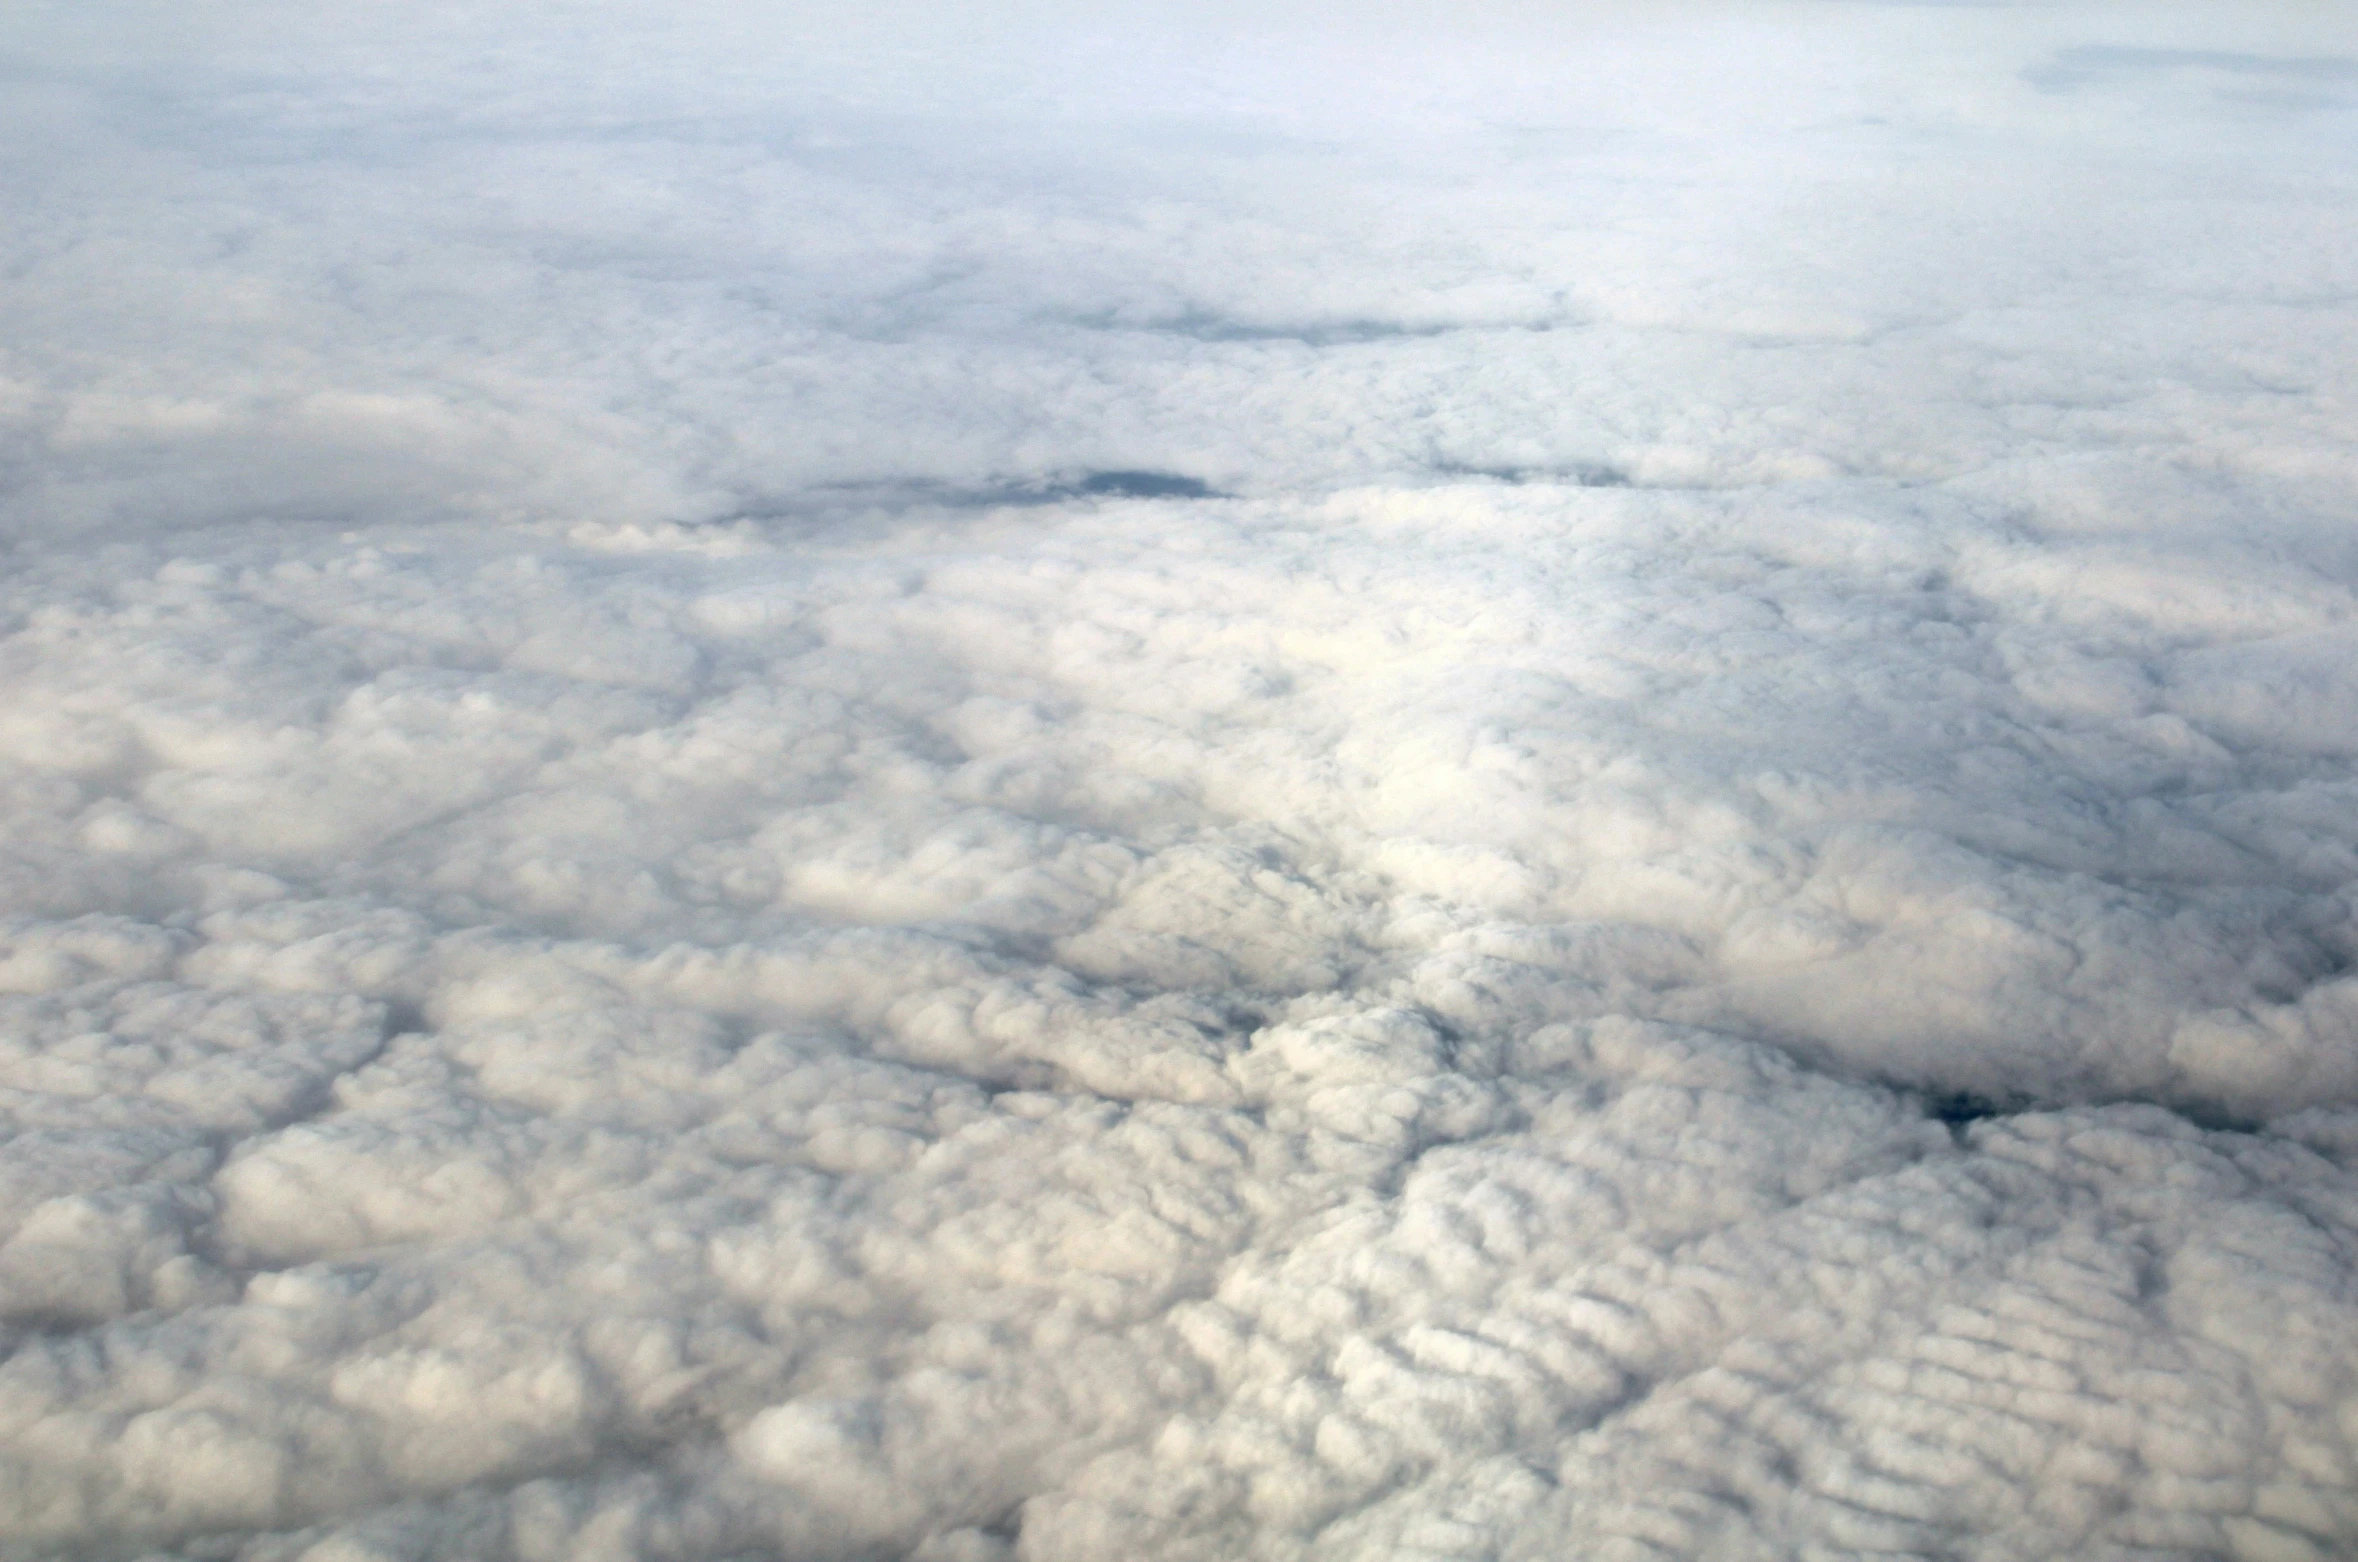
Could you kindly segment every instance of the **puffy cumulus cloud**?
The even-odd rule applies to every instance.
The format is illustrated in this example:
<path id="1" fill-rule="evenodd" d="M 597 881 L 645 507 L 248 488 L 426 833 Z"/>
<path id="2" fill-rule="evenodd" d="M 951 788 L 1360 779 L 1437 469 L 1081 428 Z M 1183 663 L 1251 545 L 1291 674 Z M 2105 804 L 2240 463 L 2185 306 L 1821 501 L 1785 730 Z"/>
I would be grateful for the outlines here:
<path id="1" fill-rule="evenodd" d="M 581 4 L 481 13 L 27 7 L 8 23 L 0 602 L 0 1556 L 1084 1562 L 1105 1558 L 2330 1558 L 2358 1544 L 2358 553 L 2347 14 L 1780 4 L 1473 17 L 1060 9 L 730 12 Z"/>

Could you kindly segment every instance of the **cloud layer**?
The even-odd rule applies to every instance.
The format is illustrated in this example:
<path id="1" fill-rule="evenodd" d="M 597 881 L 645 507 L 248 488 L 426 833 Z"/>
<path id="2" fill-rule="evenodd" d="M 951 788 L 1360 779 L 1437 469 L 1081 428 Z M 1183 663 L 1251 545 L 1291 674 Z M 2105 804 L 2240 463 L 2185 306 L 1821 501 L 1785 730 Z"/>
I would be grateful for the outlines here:
<path id="1" fill-rule="evenodd" d="M 1815 5 L 1370 18 L 788 13 L 776 23 L 585 4 L 469 17 L 32 11 L 0 45 L 12 208 L 0 316 L 0 1556 L 621 1559 L 2332 1557 L 2358 1543 L 2358 473 L 2350 185 L 2358 77 L 2328 16 Z"/>

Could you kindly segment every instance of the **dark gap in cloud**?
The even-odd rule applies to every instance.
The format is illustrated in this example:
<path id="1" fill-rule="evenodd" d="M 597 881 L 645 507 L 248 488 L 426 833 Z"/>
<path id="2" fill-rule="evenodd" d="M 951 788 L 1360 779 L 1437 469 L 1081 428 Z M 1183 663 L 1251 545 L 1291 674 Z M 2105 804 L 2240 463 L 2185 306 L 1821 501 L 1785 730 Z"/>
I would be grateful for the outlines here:
<path id="1" fill-rule="evenodd" d="M 1631 477 L 1624 469 L 1605 463 L 1580 463 L 1565 467 L 1469 464 L 1450 461 L 1433 462 L 1432 470 L 1446 476 L 1483 478 L 1516 485 L 1551 484 L 1599 488 L 1629 487 L 1634 485 Z"/>
<path id="2" fill-rule="evenodd" d="M 1093 470 L 1068 487 L 1076 495 L 1136 498 L 1209 498 L 1218 496 L 1216 491 L 1200 480 L 1186 475 L 1143 469 Z"/>
<path id="3" fill-rule="evenodd" d="M 2229 51 L 2086 45 L 2059 50 L 2047 63 L 2025 70 L 2024 79 L 2042 92 L 2065 93 L 2106 78 L 2180 70 L 2206 70 L 2283 82 L 2336 83 L 2358 81 L 2358 59 L 2339 56 L 2279 57 Z"/>
<path id="4" fill-rule="evenodd" d="M 1047 505 L 1088 498 L 1167 498 L 1198 499 L 1228 497 L 1200 479 L 1184 474 L 1149 468 L 1083 468 L 1076 472 L 1016 479 L 973 490 L 946 490 L 939 501 L 958 507 L 986 507 Z"/>
<path id="5" fill-rule="evenodd" d="M 2162 1103 L 2181 1118 L 2206 1131 L 2259 1134 L 2267 1131 L 2266 1120 L 2238 1114 L 2210 1103 Z"/>
<path id="6" fill-rule="evenodd" d="M 841 514 L 848 506 L 866 510 L 933 509 L 959 510 L 1046 506 L 1082 499 L 1127 498 L 1174 499 L 1215 499 L 1233 496 L 1192 475 L 1153 468 L 1084 468 L 1063 473 L 1004 479 L 975 487 L 930 481 L 896 482 L 848 482 L 824 485 L 811 493 L 816 504 L 789 501 L 748 506 L 741 516 L 758 521 Z"/>
<path id="7" fill-rule="evenodd" d="M 1401 339 L 1439 337 L 1469 328 L 1459 324 L 1418 324 L 1366 319 L 1351 319 L 1318 323 L 1258 324 L 1191 310 L 1178 315 L 1132 321 L 1107 313 L 1080 316 L 1073 322 L 1087 330 L 1175 336 L 1206 343 L 1292 342 L 1317 348 L 1354 345 Z"/>
<path id="8" fill-rule="evenodd" d="M 1970 1090 L 1929 1093 L 1924 1099 L 1926 1115 L 1948 1127 L 1961 1144 L 1972 1124 L 1983 1120 L 2032 1112 L 2066 1109 L 2066 1103 L 2056 1100 L 2041 1101 L 2029 1095 L 2009 1092 L 2000 1097 Z M 2109 1103 L 2115 1105 L 2157 1105 L 2201 1129 L 2215 1132 L 2262 1133 L 2267 1127 L 2263 1120 L 2231 1112 L 2216 1105 L 2125 1096 Z"/>
<path id="9" fill-rule="evenodd" d="M 2015 1098 L 2002 1101 L 1973 1091 L 1954 1091 L 1930 1096 L 1926 1103 L 1927 1114 L 1958 1133 L 1973 1122 L 2026 1110 L 2032 1105 L 2027 1098 Z"/>

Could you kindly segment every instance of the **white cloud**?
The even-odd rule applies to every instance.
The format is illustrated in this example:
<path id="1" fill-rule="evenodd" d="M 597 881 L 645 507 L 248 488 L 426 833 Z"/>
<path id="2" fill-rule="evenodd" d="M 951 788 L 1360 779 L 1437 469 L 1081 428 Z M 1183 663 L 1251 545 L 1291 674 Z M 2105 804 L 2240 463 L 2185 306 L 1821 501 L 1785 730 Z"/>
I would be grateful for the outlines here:
<path id="1" fill-rule="evenodd" d="M 1193 1557 L 2336 1556 L 2358 1541 L 2358 1124 L 2353 503 L 2347 13 L 1805 4 L 1436 16 L 1098 10 L 667 12 L 617 4 L 432 15 L 342 7 L 28 9 L 0 45 L 12 220 L 0 294 L 0 1515 L 1 1553 L 276 1558 Z"/>

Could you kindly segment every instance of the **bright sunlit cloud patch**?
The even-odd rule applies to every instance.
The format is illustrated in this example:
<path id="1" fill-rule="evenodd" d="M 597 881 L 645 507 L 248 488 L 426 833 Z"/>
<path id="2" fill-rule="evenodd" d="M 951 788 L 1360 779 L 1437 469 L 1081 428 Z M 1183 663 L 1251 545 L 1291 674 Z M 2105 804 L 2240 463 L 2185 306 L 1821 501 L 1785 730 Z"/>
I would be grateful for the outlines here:
<path id="1" fill-rule="evenodd" d="M 2358 191 L 2358 14 L 2341 5 L 2220 10 L 1821 3 L 1367 12 L 649 6 L 24 7 L 0 35 L 0 1449 L 0 1557 L 1115 1560 L 1121 1558 L 2334 1557 L 2358 1544 Z"/>

